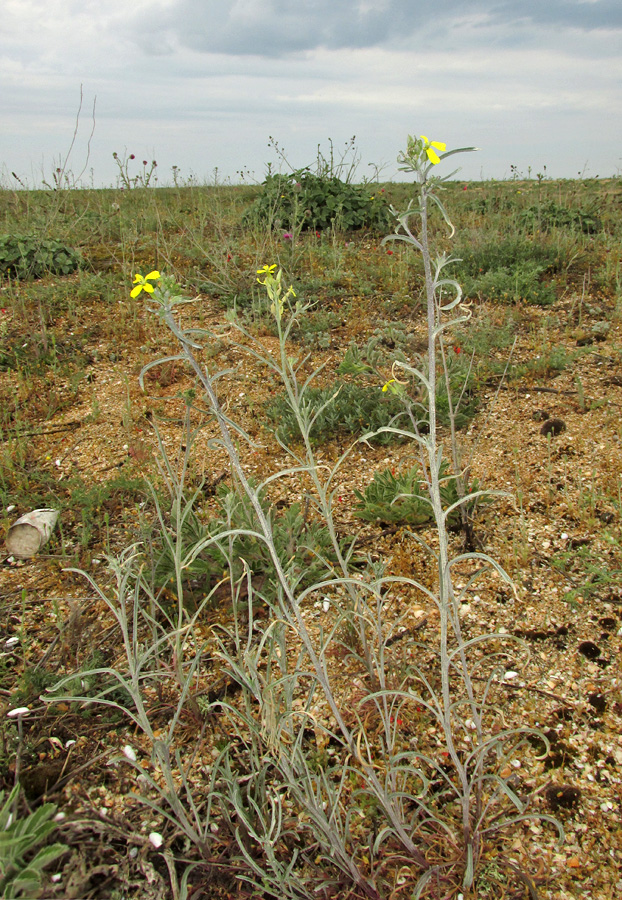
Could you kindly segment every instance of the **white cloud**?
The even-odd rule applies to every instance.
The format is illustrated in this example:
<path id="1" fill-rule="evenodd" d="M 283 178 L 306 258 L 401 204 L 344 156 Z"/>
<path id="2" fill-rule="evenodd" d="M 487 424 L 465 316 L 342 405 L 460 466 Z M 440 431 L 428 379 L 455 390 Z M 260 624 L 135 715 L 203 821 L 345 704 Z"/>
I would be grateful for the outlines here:
<path id="1" fill-rule="evenodd" d="M 104 5 L 94 0 L 5 0 L 0 38 L 0 163 L 26 176 L 64 153 L 73 133 L 81 83 L 84 87 L 84 104 L 73 161 L 77 170 L 85 155 L 93 97 L 97 95 L 96 128 L 91 157 L 96 183 L 114 178 L 113 150 L 158 159 L 162 175 L 174 164 L 201 177 L 216 165 L 230 175 L 247 165 L 261 177 L 268 157 L 267 140 L 271 133 L 285 145 L 297 166 L 313 160 L 317 143 L 331 137 L 339 144 L 355 133 L 365 160 L 393 162 L 408 132 L 424 130 L 453 145 L 474 143 L 486 148 L 478 161 L 465 163 L 466 174 L 502 177 L 512 163 L 526 165 L 545 150 L 550 173 L 572 175 L 589 158 L 593 173 L 612 174 L 620 163 L 619 136 L 622 25 L 619 0 L 479 3 L 439 0 L 435 5 L 411 0 L 341 0 L 320 0 L 312 5 L 290 0 L 110 0 Z"/>

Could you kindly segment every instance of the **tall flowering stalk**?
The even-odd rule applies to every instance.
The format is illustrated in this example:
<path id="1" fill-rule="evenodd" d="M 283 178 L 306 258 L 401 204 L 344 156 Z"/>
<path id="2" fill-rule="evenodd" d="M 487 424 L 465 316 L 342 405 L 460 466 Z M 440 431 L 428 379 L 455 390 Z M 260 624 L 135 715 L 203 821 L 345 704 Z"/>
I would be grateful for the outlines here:
<path id="1" fill-rule="evenodd" d="M 493 659 L 498 653 L 494 647 L 488 653 L 491 671 L 482 692 L 475 693 L 473 672 L 480 664 L 468 658 L 474 644 L 486 653 L 485 647 L 504 636 L 487 634 L 465 641 L 462 636 L 459 609 L 466 590 L 484 570 L 494 569 L 515 591 L 511 579 L 493 558 L 472 550 L 452 557 L 447 527 L 448 517 L 459 508 L 464 513 L 464 505 L 484 492 L 466 494 L 457 443 L 455 416 L 444 339 L 447 330 L 470 319 L 470 309 L 463 303 L 461 287 L 456 280 L 444 276 L 443 269 L 455 259 L 442 255 L 433 260 L 428 229 L 430 210 L 437 208 L 453 236 L 455 229 L 437 193 L 456 171 L 442 177 L 436 175 L 436 166 L 449 156 L 478 149 L 471 147 L 447 151 L 444 143 L 431 141 L 424 135 L 419 138 L 409 137 L 406 150 L 398 158 L 401 170 L 414 174 L 418 188 L 418 204 L 412 201 L 404 212 L 393 210 L 398 222 L 397 231 L 382 242 L 401 241 L 421 253 L 424 267 L 427 323 L 427 364 L 422 371 L 406 363 L 395 361 L 393 368 L 393 379 L 383 386 L 404 398 L 411 428 L 391 429 L 417 443 L 434 516 L 438 545 L 436 552 L 429 548 L 437 563 L 436 602 L 440 615 L 439 656 L 440 693 L 430 690 L 430 707 L 443 731 L 446 750 L 457 781 L 455 792 L 461 808 L 464 866 L 462 882 L 465 890 L 472 886 L 485 834 L 529 815 L 523 805 L 499 776 L 490 772 L 492 757 L 508 754 L 505 758 L 514 756 L 528 729 L 510 729 L 497 735 L 486 734 L 485 716 L 494 709 L 489 698 L 496 667 Z M 436 404 L 438 375 L 445 378 L 449 404 L 450 448 L 459 500 L 446 509 L 442 507 L 441 487 L 444 446 L 439 430 Z M 405 386 L 412 382 L 420 384 L 428 396 L 427 429 L 421 429 Z M 470 560 L 482 561 L 484 567 L 470 578 L 468 584 L 456 593 L 452 572 L 456 565 Z M 510 800 L 515 816 L 500 815 L 494 827 L 486 828 L 484 822 L 500 796 Z M 421 878 L 414 896 L 418 896 L 434 872 L 430 868 Z M 466 740 L 473 749 L 466 757 L 458 745 Z M 419 229 L 411 227 L 411 219 L 419 219 Z M 496 785 L 497 791 L 489 791 L 491 781 Z"/>

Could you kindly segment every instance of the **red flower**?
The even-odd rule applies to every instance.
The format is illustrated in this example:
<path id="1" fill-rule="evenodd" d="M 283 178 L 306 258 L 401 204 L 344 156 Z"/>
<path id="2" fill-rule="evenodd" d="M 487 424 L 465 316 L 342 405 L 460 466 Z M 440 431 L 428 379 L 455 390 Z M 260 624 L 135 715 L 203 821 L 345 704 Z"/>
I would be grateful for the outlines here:
<path id="1" fill-rule="evenodd" d="M 393 255 L 393 251 L 389 250 L 387 250 L 387 255 Z"/>
<path id="2" fill-rule="evenodd" d="M 135 155 L 134 154 L 130 154 L 129 158 L 130 160 L 134 160 L 135 159 Z"/>
<path id="3" fill-rule="evenodd" d="M 458 346 L 453 346 L 453 348 L 454 352 L 458 355 L 462 353 L 462 349 Z"/>

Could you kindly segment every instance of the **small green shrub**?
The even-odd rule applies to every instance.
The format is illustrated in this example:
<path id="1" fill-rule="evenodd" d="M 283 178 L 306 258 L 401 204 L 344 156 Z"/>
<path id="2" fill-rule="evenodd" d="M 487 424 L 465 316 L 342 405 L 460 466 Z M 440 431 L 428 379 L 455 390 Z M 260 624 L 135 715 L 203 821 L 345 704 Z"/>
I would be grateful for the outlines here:
<path id="1" fill-rule="evenodd" d="M 526 362 L 510 367 L 507 373 L 508 380 L 513 381 L 521 379 L 527 375 L 540 377 L 558 374 L 584 355 L 590 352 L 590 348 L 582 348 L 572 351 L 567 350 L 563 345 L 557 345 L 550 348 L 545 352 Z"/>
<path id="2" fill-rule="evenodd" d="M 506 268 L 512 271 L 522 264 L 538 264 L 543 272 L 552 272 L 559 271 L 563 264 L 558 249 L 540 242 L 536 242 L 522 238 L 511 238 L 504 240 L 492 240 L 482 243 L 472 240 L 467 244 L 458 245 L 452 253 L 460 261 L 452 264 L 461 277 L 466 276 L 476 278 L 488 272 Z"/>
<path id="3" fill-rule="evenodd" d="M 322 443 L 336 437 L 353 436 L 380 429 L 394 423 L 409 427 L 404 402 L 392 392 L 383 392 L 378 385 L 364 385 L 339 380 L 323 388 L 312 388 L 307 391 L 301 407 L 311 419 L 316 416 L 311 431 L 311 438 L 314 443 Z M 471 421 L 479 405 L 475 390 L 473 373 L 465 354 L 454 355 L 448 361 L 448 373 L 452 396 L 455 425 L 456 429 L 462 429 Z M 301 439 L 298 424 L 285 395 L 280 395 L 266 407 L 267 416 L 274 423 L 277 437 L 288 446 Z M 375 344 L 361 351 L 355 344 L 351 344 L 339 368 L 339 373 L 353 375 L 372 374 L 383 355 Z M 437 421 L 446 427 L 449 423 L 449 402 L 446 379 L 439 376 L 436 393 Z M 419 429 L 425 433 L 428 420 L 427 406 L 421 397 L 413 406 Z M 401 437 L 385 431 L 375 436 L 371 441 L 383 445 L 399 441 Z M 393 358 L 399 358 L 402 354 L 394 351 Z"/>
<path id="4" fill-rule="evenodd" d="M 476 277 L 465 276 L 463 284 L 465 296 L 507 303 L 525 302 L 529 304 L 545 307 L 550 306 L 555 302 L 556 296 L 553 284 L 549 281 L 543 282 L 541 279 L 547 268 L 535 262 L 522 261 L 511 268 L 502 267 L 487 271 Z"/>
<path id="5" fill-rule="evenodd" d="M 334 556 L 329 532 L 326 527 L 311 519 L 300 503 L 296 502 L 281 511 L 270 505 L 263 490 L 259 495 L 260 502 L 272 526 L 275 546 L 284 567 L 293 581 L 303 587 L 324 575 L 326 571 L 326 561 L 332 560 Z M 265 542 L 249 535 L 237 535 L 233 540 L 231 555 L 227 537 L 205 546 L 183 570 L 183 582 L 191 602 L 193 593 L 197 592 L 203 596 L 228 570 L 234 583 L 242 576 L 246 563 L 258 584 L 263 584 L 262 595 L 269 598 L 273 596 L 276 582 L 273 564 Z M 192 550 L 211 538 L 231 529 L 258 531 L 257 516 L 248 497 L 226 485 L 220 485 L 217 490 L 220 514 L 204 525 L 193 510 L 185 518 L 182 530 L 182 556 L 186 557 Z M 170 546 L 164 546 L 155 568 L 155 581 L 158 586 L 172 587 L 171 579 L 175 568 Z"/>
<path id="6" fill-rule="evenodd" d="M 344 181 L 334 175 L 317 175 L 303 169 L 289 174 L 268 174 L 263 184 L 263 191 L 245 215 L 243 221 L 291 231 L 310 229 L 322 230 L 334 227 L 344 231 L 354 230 L 366 227 L 381 230 L 391 222 L 391 214 L 386 203 L 375 193 L 372 185 L 355 185 Z"/>
<path id="7" fill-rule="evenodd" d="M 338 381 L 323 388 L 312 388 L 307 391 L 301 406 L 311 418 L 318 414 L 311 431 L 311 439 L 316 443 L 321 443 L 337 437 L 362 434 L 388 425 L 396 415 L 404 412 L 403 403 L 395 396 L 383 394 L 379 386 L 366 386 Z M 266 409 L 267 416 L 274 423 L 277 437 L 288 446 L 301 439 L 297 421 L 285 395 L 280 395 Z M 395 441 L 395 435 L 384 433 L 374 438 L 375 443 L 385 444 Z"/>
<path id="8" fill-rule="evenodd" d="M 485 363 L 488 357 L 494 349 L 504 349 L 512 345 L 516 329 L 516 324 L 511 311 L 506 311 L 506 317 L 502 324 L 497 323 L 486 316 L 475 322 L 469 322 L 468 328 L 463 328 L 453 334 L 456 345 L 467 348 Z"/>
<path id="9" fill-rule="evenodd" d="M 596 233 L 602 229 L 602 221 L 594 208 L 573 209 L 557 204 L 553 199 L 539 205 L 533 205 L 520 212 L 519 221 L 524 228 L 535 229 L 546 232 L 556 228 L 567 228 L 589 234 Z"/>
<path id="10" fill-rule="evenodd" d="M 339 374 L 358 374 L 364 371 L 370 372 L 376 370 L 383 365 L 390 364 L 395 360 L 406 361 L 406 353 L 411 352 L 415 338 L 412 332 L 408 332 L 402 323 L 387 322 L 384 326 L 376 328 L 366 344 L 360 348 L 352 341 L 338 369 Z"/>
<path id="11" fill-rule="evenodd" d="M 330 332 L 341 324 L 342 318 L 330 310 L 318 310 L 318 311 L 305 317 L 300 320 L 298 330 L 293 332 L 292 337 L 309 346 L 313 346 L 323 349 L 327 349 L 330 345 Z"/>
<path id="12" fill-rule="evenodd" d="M 433 514 L 426 485 L 420 478 L 420 468 L 416 466 L 403 473 L 396 474 L 390 469 L 375 472 L 373 480 L 363 492 L 355 489 L 354 493 L 359 501 L 355 509 L 355 515 L 362 520 L 384 524 L 409 525 L 413 527 L 424 525 L 433 519 Z M 440 474 L 447 481 L 441 485 L 441 497 L 445 509 L 459 500 L 454 478 L 447 478 L 448 463 L 443 461 Z M 448 523 L 451 527 L 460 521 L 460 512 L 457 508 L 448 518 Z M 473 491 L 480 490 L 475 481 L 472 487 Z"/>
<path id="13" fill-rule="evenodd" d="M 80 253 L 55 239 L 42 239 L 32 235 L 9 235 L 0 236 L 0 273 L 19 279 L 39 278 L 48 273 L 59 275 L 69 275 L 79 267 L 81 260 Z"/>

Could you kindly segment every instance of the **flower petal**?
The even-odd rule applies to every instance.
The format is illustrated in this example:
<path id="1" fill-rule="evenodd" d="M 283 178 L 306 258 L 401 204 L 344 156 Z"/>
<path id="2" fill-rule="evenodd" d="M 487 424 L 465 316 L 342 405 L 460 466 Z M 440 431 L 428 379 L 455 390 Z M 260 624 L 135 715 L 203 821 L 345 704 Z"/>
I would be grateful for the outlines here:
<path id="1" fill-rule="evenodd" d="M 146 278 L 147 279 L 156 280 L 160 278 L 161 276 L 159 271 L 155 270 L 145 276 Z M 444 150 L 444 144 L 443 146 L 442 150 L 443 148 Z"/>
<path id="2" fill-rule="evenodd" d="M 432 141 L 430 145 L 443 153 L 446 149 L 446 143 L 442 142 Z"/>
<path id="3" fill-rule="evenodd" d="M 143 285 L 139 285 L 133 289 L 130 293 L 130 297 L 133 298 L 137 297 L 143 289 Z"/>
<path id="4" fill-rule="evenodd" d="M 143 290 L 148 293 L 153 293 L 155 289 L 154 288 L 151 284 L 147 283 L 141 286 Z"/>
<path id="5" fill-rule="evenodd" d="M 427 155 L 431 162 L 435 165 L 439 163 L 440 159 L 433 148 L 431 146 L 426 149 Z"/>
<path id="6" fill-rule="evenodd" d="M 135 284 L 144 282 L 143 281 L 143 279 L 141 275 L 140 274 L 136 274 L 133 283 Z"/>

